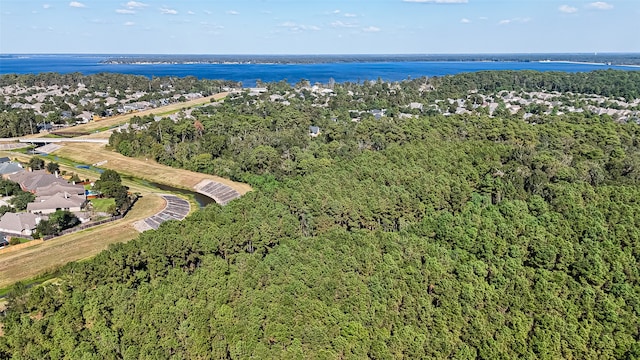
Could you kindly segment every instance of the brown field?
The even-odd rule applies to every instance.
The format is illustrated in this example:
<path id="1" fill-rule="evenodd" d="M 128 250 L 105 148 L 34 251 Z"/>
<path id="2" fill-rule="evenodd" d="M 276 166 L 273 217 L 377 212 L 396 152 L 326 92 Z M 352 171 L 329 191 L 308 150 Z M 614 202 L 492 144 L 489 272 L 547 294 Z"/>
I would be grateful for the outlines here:
<path id="1" fill-rule="evenodd" d="M 61 170 L 66 171 L 69 173 L 74 173 L 78 174 L 80 178 L 85 179 L 96 180 L 100 177 L 98 173 L 90 170 L 77 168 L 63 164 L 59 164 Z M 134 193 L 137 192 L 143 195 L 154 193 L 155 189 L 144 186 L 136 182 L 130 181 L 126 179 L 123 179 L 123 184 L 129 187 L 130 191 Z M 0 151 L 0 156 L 6 156 L 12 159 L 17 159 L 22 162 L 28 162 L 31 157 L 31 155 L 24 154 L 15 152 L 4 152 Z"/>
<path id="2" fill-rule="evenodd" d="M 107 127 L 115 126 L 123 124 L 130 120 L 134 116 L 144 116 L 152 114 L 160 114 L 201 105 L 209 103 L 213 100 L 218 100 L 222 99 L 228 95 L 227 91 L 210 96 L 179 103 L 172 104 L 152 109 L 115 116 L 92 122 L 85 124 L 75 126 L 64 129 L 65 132 L 90 132 Z"/>
<path id="3" fill-rule="evenodd" d="M 89 258 L 104 250 L 111 244 L 128 241 L 135 238 L 140 234 L 131 225 L 135 221 L 155 214 L 164 207 L 164 200 L 152 194 L 148 194 L 140 199 L 124 219 L 60 237 L 28 247 L 19 251 L 14 251 L 0 254 L 0 288 L 6 287 L 18 281 L 30 279 L 48 271 L 53 270 L 69 262 Z"/>
<path id="4" fill-rule="evenodd" d="M 67 159 L 88 164 L 92 164 L 107 160 L 101 167 L 114 170 L 122 174 L 149 181 L 185 189 L 193 190 L 196 184 L 203 180 L 208 179 L 225 184 L 233 188 L 241 194 L 245 194 L 252 189 L 249 185 L 214 176 L 171 167 L 160 164 L 150 159 L 132 158 L 126 157 L 118 153 L 106 150 L 104 145 L 91 143 L 65 143 L 62 148 L 55 151 L 54 154 Z"/>

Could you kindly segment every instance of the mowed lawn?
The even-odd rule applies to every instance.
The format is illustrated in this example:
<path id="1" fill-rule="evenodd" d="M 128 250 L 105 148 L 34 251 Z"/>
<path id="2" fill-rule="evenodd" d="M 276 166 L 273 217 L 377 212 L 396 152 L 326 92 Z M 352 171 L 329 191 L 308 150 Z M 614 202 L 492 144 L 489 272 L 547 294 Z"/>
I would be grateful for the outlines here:
<path id="1" fill-rule="evenodd" d="M 195 185 L 203 180 L 208 179 L 230 186 L 242 195 L 252 190 L 248 184 L 235 182 L 224 178 L 175 168 L 160 164 L 150 159 L 134 158 L 126 157 L 116 152 L 107 150 L 103 144 L 87 143 L 66 143 L 52 154 L 78 162 L 88 164 L 93 164 L 106 161 L 101 167 L 114 170 L 122 174 L 148 181 L 168 185 L 179 188 L 194 190 Z"/>
<path id="2" fill-rule="evenodd" d="M 111 209 L 115 207 L 115 199 L 111 198 L 97 198 L 95 199 L 91 199 L 90 202 L 92 205 L 94 211 L 99 212 L 109 212 Z"/>
<path id="3" fill-rule="evenodd" d="M 0 254 L 0 289 L 9 286 L 16 282 L 33 278 L 46 272 L 51 271 L 69 262 L 89 258 L 106 249 L 111 244 L 129 241 L 136 238 L 139 234 L 132 225 L 135 221 L 152 215 L 162 210 L 165 205 L 165 201 L 157 195 L 147 194 L 138 200 L 134 207 L 124 219 L 60 237 L 25 248 Z"/>

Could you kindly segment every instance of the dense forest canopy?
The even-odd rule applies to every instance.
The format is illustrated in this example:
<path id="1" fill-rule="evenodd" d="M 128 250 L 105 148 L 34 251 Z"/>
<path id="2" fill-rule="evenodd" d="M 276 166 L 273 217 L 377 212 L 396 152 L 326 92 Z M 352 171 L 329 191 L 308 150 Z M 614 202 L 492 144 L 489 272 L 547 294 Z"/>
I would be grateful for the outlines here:
<path id="1" fill-rule="evenodd" d="M 496 85 L 499 77 L 541 84 L 552 83 L 553 74 L 524 73 L 462 75 L 438 80 L 429 92 L 418 91 L 425 79 L 398 84 L 340 84 L 323 107 L 314 106 L 310 92 L 288 98 L 289 104 L 269 101 L 269 95 L 292 93 L 292 86 L 285 83 L 266 84 L 270 92 L 255 97 L 244 93 L 193 112 L 192 117 L 173 120 L 134 119 L 131 130 L 113 134 L 112 148 L 128 156 L 150 155 L 164 163 L 248 181 L 257 189 L 224 207 L 212 205 L 180 222 L 171 221 L 129 243 L 114 246 L 89 261 L 67 265 L 54 283 L 27 289 L 18 285 L 10 296 L 0 343 L 0 357 L 21 359 L 90 358 L 100 359 L 215 358 L 230 359 L 335 358 L 578 359 L 637 359 L 640 353 L 640 126 L 633 122 L 616 122 L 609 116 L 584 113 L 543 115 L 524 121 L 521 117 L 474 114 L 395 116 L 391 110 L 410 100 L 489 88 L 493 91 L 508 90 L 510 85 Z M 612 72 L 611 76 L 632 81 L 612 81 L 603 73 L 582 75 L 593 79 L 587 86 L 624 96 L 638 90 L 635 75 Z M 348 111 L 368 111 L 380 105 L 392 115 L 377 118 L 365 113 L 355 122 Z M 310 124 L 322 129 L 317 138 L 309 135 Z"/>

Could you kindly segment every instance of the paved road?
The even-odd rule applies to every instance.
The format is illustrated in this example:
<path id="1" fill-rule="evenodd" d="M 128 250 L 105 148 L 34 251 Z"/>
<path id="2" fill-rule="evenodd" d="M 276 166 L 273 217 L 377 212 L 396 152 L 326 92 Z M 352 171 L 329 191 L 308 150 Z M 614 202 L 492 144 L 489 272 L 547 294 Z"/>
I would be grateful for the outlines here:
<path id="1" fill-rule="evenodd" d="M 91 143 L 99 143 L 108 144 L 109 140 L 107 139 L 97 139 L 75 138 L 28 138 L 26 139 L 20 139 L 19 142 L 22 143 L 37 143 L 41 144 L 56 143 L 70 142 Z"/>

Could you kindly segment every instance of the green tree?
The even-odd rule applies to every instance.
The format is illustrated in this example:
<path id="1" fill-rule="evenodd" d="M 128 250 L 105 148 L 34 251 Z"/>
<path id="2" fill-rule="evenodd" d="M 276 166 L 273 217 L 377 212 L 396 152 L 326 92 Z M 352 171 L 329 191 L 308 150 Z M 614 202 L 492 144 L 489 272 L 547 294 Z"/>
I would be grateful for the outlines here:
<path id="1" fill-rule="evenodd" d="M 39 170 L 44 169 L 45 165 L 45 161 L 42 158 L 35 156 L 31 158 L 28 164 L 29 167 L 33 170 Z"/>
<path id="2" fill-rule="evenodd" d="M 27 206 L 27 204 L 33 202 L 35 199 L 35 195 L 30 192 L 22 191 L 20 192 L 15 194 L 9 201 L 10 204 L 14 206 L 17 210 L 21 211 L 26 210 Z"/>
<path id="3" fill-rule="evenodd" d="M 49 162 L 46 166 L 46 170 L 51 174 L 53 174 L 59 171 L 60 168 L 58 163 L 53 162 Z"/>

